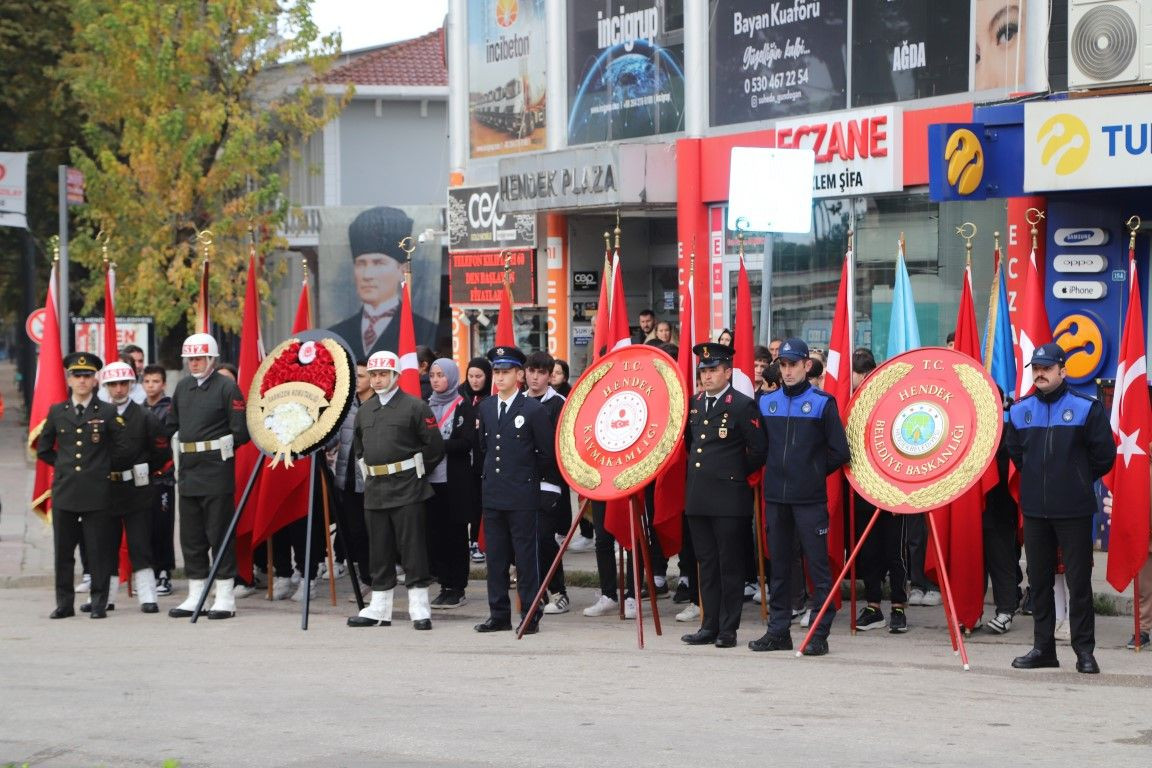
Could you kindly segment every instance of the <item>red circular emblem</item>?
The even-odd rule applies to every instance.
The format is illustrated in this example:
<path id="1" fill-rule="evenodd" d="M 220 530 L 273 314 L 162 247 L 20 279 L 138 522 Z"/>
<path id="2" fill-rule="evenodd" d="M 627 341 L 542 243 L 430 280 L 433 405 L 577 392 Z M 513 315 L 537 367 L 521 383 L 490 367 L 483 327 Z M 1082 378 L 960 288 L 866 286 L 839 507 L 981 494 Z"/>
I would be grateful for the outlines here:
<path id="1" fill-rule="evenodd" d="M 675 361 L 654 346 L 633 345 L 613 351 L 599 360 L 577 381 L 562 410 L 556 436 L 556 451 L 560 469 L 571 487 L 589 498 L 605 501 L 628 496 L 652 481 L 669 463 L 681 445 L 687 413 L 687 395 Z"/>
<path id="2" fill-rule="evenodd" d="M 905 514 L 919 513 L 944 506 L 957 498 L 979 481 L 995 456 L 1002 430 L 1002 402 L 996 385 L 976 359 L 947 348 L 927 347 L 901 354 L 875 369 L 852 396 L 846 429 L 853 457 L 847 472 L 850 483 L 865 498 L 882 509 Z"/>

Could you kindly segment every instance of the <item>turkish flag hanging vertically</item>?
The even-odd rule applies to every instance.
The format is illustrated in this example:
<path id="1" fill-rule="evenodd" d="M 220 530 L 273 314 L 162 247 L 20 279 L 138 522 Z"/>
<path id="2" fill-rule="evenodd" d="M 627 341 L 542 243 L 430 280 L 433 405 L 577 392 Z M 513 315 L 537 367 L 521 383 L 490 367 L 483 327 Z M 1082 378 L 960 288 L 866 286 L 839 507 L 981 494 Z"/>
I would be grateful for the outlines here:
<path id="1" fill-rule="evenodd" d="M 680 449 L 665 470 L 657 477 L 654 494 L 654 519 L 653 526 L 663 552 L 667 555 L 681 551 L 683 529 L 682 517 L 684 509 L 686 474 L 686 452 Z M 695 326 L 693 316 L 693 290 L 691 272 L 681 291 L 680 326 L 677 367 L 685 393 L 689 398 L 693 395 L 695 381 L 692 349 L 695 337 Z"/>
<path id="2" fill-rule="evenodd" d="M 836 302 L 828 352 L 828 364 L 825 370 L 824 390 L 835 398 L 842 423 L 847 420 L 847 408 L 851 395 L 852 330 L 850 293 L 853 289 L 853 252 L 849 249 L 844 258 Z M 826 478 L 826 488 L 828 503 L 829 525 L 827 541 L 831 573 L 838 573 L 843 569 L 845 548 L 843 516 L 845 507 L 845 480 L 843 468 L 839 468 Z M 834 590 L 836 608 L 840 607 L 841 601 L 840 590 Z"/>
<path id="3" fill-rule="evenodd" d="M 1033 388 L 1032 371 L 1030 365 L 1032 354 L 1037 347 L 1052 341 L 1051 330 L 1046 311 L 1043 280 L 1038 267 L 1035 248 L 1032 249 L 1026 269 L 1025 285 L 1021 301 L 1021 308 L 1017 313 L 1020 322 L 1016 330 L 1015 358 L 1017 373 L 1017 399 L 1022 398 L 1029 394 Z"/>
<path id="4" fill-rule="evenodd" d="M 406 393 L 417 398 L 421 398 L 419 367 L 416 351 L 416 345 L 408 280 L 404 280 L 402 291 L 402 300 L 400 310 L 400 322 L 397 353 L 400 364 L 399 388 Z"/>
<path id="5" fill-rule="evenodd" d="M 628 321 L 622 278 L 622 269 L 618 251 L 613 255 L 612 268 L 612 280 L 610 296 L 611 310 L 608 318 L 605 343 L 608 352 L 631 345 L 631 334 Z M 604 527 L 607 532 L 614 536 L 623 548 L 631 550 L 634 546 L 629 519 L 629 497 L 606 502 Z M 643 492 L 635 498 L 642 509 L 645 503 Z"/>
<path id="6" fill-rule="evenodd" d="M 592 359 L 596 360 L 608 351 L 607 341 L 609 322 L 611 311 L 609 300 L 612 281 L 612 265 L 609 253 L 605 251 L 596 318 L 594 325 Z"/>
<path id="7" fill-rule="evenodd" d="M 244 313 L 240 336 L 240 349 L 238 361 L 238 385 L 243 396 L 248 397 L 256 371 L 264 355 L 259 318 L 259 298 L 256 268 L 256 257 L 254 247 L 250 252 L 244 307 Z M 237 526 L 235 544 L 238 576 L 251 583 L 252 567 L 252 541 L 255 517 L 257 489 L 254 485 Z M 234 502 L 238 506 L 251 475 L 262 455 L 254 442 L 250 441 L 235 449 L 234 475 L 235 479 Z"/>
<path id="8" fill-rule="evenodd" d="M 37 358 L 37 365 L 29 423 L 28 448 L 33 454 L 51 405 L 64 401 L 68 396 L 63 367 L 57 306 L 57 266 L 55 262 L 51 268 L 45 306 L 45 317 L 42 340 Z M 32 509 L 46 521 L 50 520 L 53 466 L 38 459 L 35 463 L 34 481 L 32 495 Z"/>
<path id="9" fill-rule="evenodd" d="M 1152 410 L 1149 401 L 1144 325 L 1134 251 L 1130 246 L 1129 257 L 1129 302 L 1123 330 L 1110 422 L 1117 446 L 1117 460 L 1106 482 L 1113 492 L 1113 508 L 1106 580 L 1118 591 L 1124 590 L 1138 574 L 1149 554 L 1150 523 L 1149 510 L 1152 505 L 1149 452 L 1152 447 Z"/>
<path id="10" fill-rule="evenodd" d="M 996 485 L 998 469 L 994 461 L 977 484 L 947 506 L 928 512 L 935 518 L 940 547 L 950 579 L 957 622 L 969 628 L 975 627 L 982 614 L 985 590 L 983 546 L 983 514 L 986 493 Z M 971 285 L 971 263 L 966 267 L 956 325 L 954 349 L 981 364 L 980 340 Z M 935 548 L 928 548 L 924 570 L 938 583 L 942 583 Z"/>
<path id="11" fill-rule="evenodd" d="M 740 262 L 735 312 L 735 324 L 733 336 L 734 353 L 732 379 L 731 384 L 733 388 L 749 397 L 754 397 L 754 334 L 752 316 L 750 284 L 742 256 Z"/>
<path id="12" fill-rule="evenodd" d="M 115 266 L 110 263 L 106 266 L 105 277 L 104 319 L 103 340 L 103 352 L 105 365 L 115 361 L 119 359 L 119 351 L 114 299 L 115 291 Z"/>

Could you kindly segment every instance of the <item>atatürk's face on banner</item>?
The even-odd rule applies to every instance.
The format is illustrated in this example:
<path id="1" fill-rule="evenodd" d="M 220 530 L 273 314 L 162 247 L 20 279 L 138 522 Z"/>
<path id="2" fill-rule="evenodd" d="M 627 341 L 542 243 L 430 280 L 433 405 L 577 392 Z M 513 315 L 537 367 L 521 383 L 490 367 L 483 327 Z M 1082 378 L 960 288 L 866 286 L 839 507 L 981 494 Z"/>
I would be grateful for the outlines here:
<path id="1" fill-rule="evenodd" d="M 354 270 L 357 293 L 362 302 L 374 307 L 396 297 L 403 274 L 399 262 L 387 255 L 380 253 L 363 253 L 354 259 Z"/>

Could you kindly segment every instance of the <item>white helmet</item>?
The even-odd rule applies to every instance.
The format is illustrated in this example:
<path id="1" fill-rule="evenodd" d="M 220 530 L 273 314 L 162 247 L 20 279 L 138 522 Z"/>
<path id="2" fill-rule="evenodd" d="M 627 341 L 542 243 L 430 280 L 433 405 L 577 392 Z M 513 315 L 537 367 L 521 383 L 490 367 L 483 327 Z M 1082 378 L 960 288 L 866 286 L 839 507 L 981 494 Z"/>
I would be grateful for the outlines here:
<path id="1" fill-rule="evenodd" d="M 181 357 L 184 358 L 205 356 L 214 358 L 219 356 L 218 344 L 214 337 L 206 333 L 195 333 L 186 338 L 183 344 Z"/>
<path id="2" fill-rule="evenodd" d="M 386 351 L 380 351 L 371 355 L 367 362 L 367 371 L 392 371 L 396 373 L 400 373 L 400 364 L 399 359 L 396 354 Z"/>
<path id="3" fill-rule="evenodd" d="M 97 376 L 100 383 L 105 384 L 123 381 L 132 382 L 136 381 L 135 371 L 132 366 L 120 361 L 116 361 L 108 364 L 101 369 Z"/>

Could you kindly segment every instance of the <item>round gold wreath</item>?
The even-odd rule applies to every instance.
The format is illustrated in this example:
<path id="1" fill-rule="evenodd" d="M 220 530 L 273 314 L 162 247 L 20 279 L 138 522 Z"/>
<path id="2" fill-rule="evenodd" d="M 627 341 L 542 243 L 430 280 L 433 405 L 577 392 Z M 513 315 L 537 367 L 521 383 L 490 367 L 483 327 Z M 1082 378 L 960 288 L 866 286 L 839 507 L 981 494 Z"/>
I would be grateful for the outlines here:
<path id="1" fill-rule="evenodd" d="M 568 398 L 569 405 L 563 413 L 559 427 L 559 455 L 561 463 L 573 480 L 586 489 L 597 489 L 603 481 L 601 473 L 583 458 L 577 448 L 576 419 L 591 391 L 612 370 L 613 364 L 610 360 L 591 370 L 581 379 Z M 645 457 L 616 476 L 612 485 L 620 491 L 628 491 L 650 482 L 657 469 L 674 448 L 683 431 L 685 416 L 683 407 L 671 407 L 669 421 L 656 445 Z M 671 404 L 683 402 L 685 395 L 683 385 L 675 369 L 662 360 L 657 359 L 652 362 L 669 392 Z"/>
<path id="2" fill-rule="evenodd" d="M 340 401 L 350 390 L 351 375 L 347 352 L 340 344 L 330 338 L 315 341 L 328 351 L 333 359 L 336 379 L 332 403 L 323 411 L 312 425 L 294 438 L 290 444 L 284 445 L 264 423 L 264 397 L 261 390 L 265 375 L 290 345 L 300 343 L 299 338 L 288 338 L 264 357 L 255 375 L 246 405 L 246 418 L 250 437 L 260 450 L 274 457 L 271 466 L 275 466 L 282 460 L 287 468 L 293 465 L 292 454 L 299 455 L 314 447 L 332 431 L 344 410 Z"/>
<path id="3" fill-rule="evenodd" d="M 908 493 L 884 479 L 868 461 L 860 457 L 865 457 L 870 416 L 881 397 L 907 375 L 914 367 L 910 364 L 896 363 L 868 379 L 861 390 L 849 415 L 846 430 L 853 458 L 850 468 L 858 483 L 871 496 L 887 506 L 909 505 L 923 512 L 940 507 L 986 468 L 995 450 L 997 421 L 1000 417 L 1000 402 L 979 371 L 969 365 L 955 364 L 953 368 L 962 386 L 972 399 L 977 418 L 972 445 L 964 459 L 954 470 L 933 484 Z"/>

